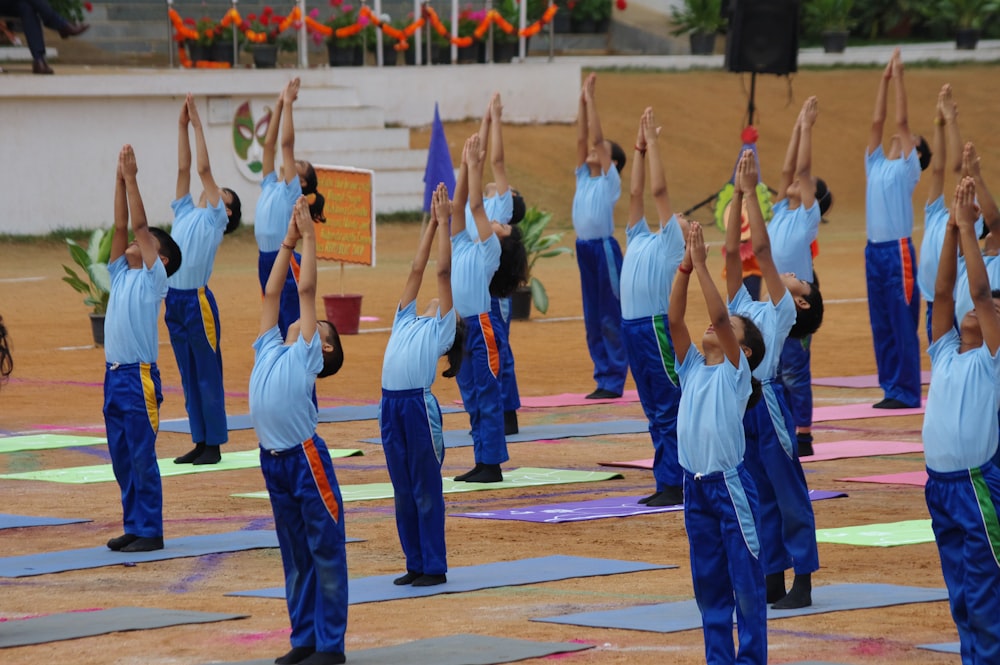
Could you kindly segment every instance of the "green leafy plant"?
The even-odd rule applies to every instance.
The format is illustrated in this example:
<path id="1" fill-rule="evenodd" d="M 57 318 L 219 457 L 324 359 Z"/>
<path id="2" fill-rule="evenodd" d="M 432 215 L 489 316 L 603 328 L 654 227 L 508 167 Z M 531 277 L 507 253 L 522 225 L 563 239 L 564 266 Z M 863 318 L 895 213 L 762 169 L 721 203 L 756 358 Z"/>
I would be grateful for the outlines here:
<path id="1" fill-rule="evenodd" d="M 88 0 L 53 0 L 49 3 L 54 11 L 71 23 L 79 23 L 83 21 L 85 12 L 92 12 L 92 3 Z"/>
<path id="2" fill-rule="evenodd" d="M 531 274 L 537 259 L 550 258 L 564 254 L 572 254 L 572 250 L 565 246 L 558 246 L 562 239 L 563 232 L 543 235 L 552 218 L 552 213 L 539 210 L 535 207 L 531 207 L 525 213 L 524 217 L 518 225 L 522 235 L 522 242 L 526 251 L 528 262 L 528 286 L 531 292 L 532 301 L 536 309 L 543 313 L 547 312 L 549 301 L 545 287 L 539 279 Z"/>
<path id="3" fill-rule="evenodd" d="M 97 229 L 92 233 L 86 248 L 71 239 L 66 240 L 72 260 L 84 272 L 82 277 L 72 268 L 66 265 L 62 266 L 67 274 L 62 279 L 74 289 L 85 296 L 84 303 L 92 308 L 92 313 L 102 315 L 106 313 L 110 290 L 110 277 L 108 266 L 114 229 Z"/>
<path id="4" fill-rule="evenodd" d="M 673 25 L 672 34 L 676 36 L 693 33 L 714 34 L 722 30 L 727 25 L 721 15 L 721 0 L 684 0 L 682 8 L 671 7 L 671 21 Z"/>
<path id="5" fill-rule="evenodd" d="M 587 21 L 600 22 L 610 18 L 612 11 L 611 0 L 568 0 L 567 6 L 570 10 L 572 19 L 576 21 Z"/>
<path id="6" fill-rule="evenodd" d="M 934 0 L 920 6 L 919 12 L 932 22 L 951 25 L 958 29 L 981 29 L 984 23 L 1000 10 L 1000 2 L 996 0 Z"/>
<path id="7" fill-rule="evenodd" d="M 825 32 L 848 32 L 854 23 L 851 13 L 854 4 L 853 0 L 808 0 L 804 6 L 805 22 L 809 30 L 817 34 Z"/>

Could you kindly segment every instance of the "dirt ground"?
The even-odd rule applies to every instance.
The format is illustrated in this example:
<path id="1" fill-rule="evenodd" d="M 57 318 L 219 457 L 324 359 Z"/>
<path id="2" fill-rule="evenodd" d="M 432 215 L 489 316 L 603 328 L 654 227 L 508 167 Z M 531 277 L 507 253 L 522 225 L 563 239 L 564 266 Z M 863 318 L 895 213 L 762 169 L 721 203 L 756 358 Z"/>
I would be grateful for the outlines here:
<path id="1" fill-rule="evenodd" d="M 450 518 L 446 524 L 451 567 L 558 553 L 678 565 L 673 569 L 351 606 L 347 653 L 429 637 L 465 633 L 593 644 L 596 648 L 563 657 L 566 663 L 703 663 L 701 631 L 668 634 L 594 629 L 530 622 L 530 618 L 692 598 L 688 546 L 680 513 L 553 525 Z M 0 658 L 8 665 L 44 662 L 185 664 L 273 657 L 287 650 L 288 620 L 282 601 L 226 597 L 227 592 L 282 584 L 277 549 L 4 580 L 0 620 L 90 608 L 141 606 L 249 614 L 245 620 L 117 634 L 4 650 Z M 806 96 L 819 95 L 821 117 L 815 131 L 814 171 L 829 182 L 837 201 L 821 231 L 821 253 L 816 262 L 827 304 L 825 324 L 814 340 L 814 376 L 869 374 L 875 371 L 865 299 L 863 158 L 878 70 L 802 71 L 789 83 L 769 76 L 758 81 L 760 150 L 765 178 L 776 183 L 789 130 Z M 102 433 L 103 350 L 91 346 L 89 323 L 79 297 L 59 281 L 68 256 L 60 243 L 0 244 L 0 309 L 14 343 L 15 374 L 0 392 L 0 435 L 34 431 Z M 599 74 L 598 101 L 606 134 L 629 148 L 643 107 L 653 105 L 664 128 L 661 138 L 672 200 L 679 210 L 697 203 L 727 181 L 735 160 L 746 107 L 745 84 L 732 74 L 702 72 L 673 74 L 624 72 Z M 770 660 L 775 663 L 815 660 L 845 663 L 952 663 L 958 658 L 914 649 L 916 644 L 957 640 L 946 602 L 791 618 L 769 624 Z M 376 268 L 321 265 L 320 293 L 364 293 L 362 335 L 344 337 L 347 360 L 339 375 L 318 383 L 320 405 L 375 403 L 388 326 L 419 234 L 415 224 L 380 224 Z M 513 324 L 512 338 L 522 396 L 589 392 L 593 385 L 582 325 L 578 273 L 574 259 L 564 256 L 538 263 L 535 274 L 546 283 L 552 302 L 548 314 Z M 5 556 L 97 546 L 121 532 L 118 489 L 114 483 L 79 485 L 0 480 L 5 513 L 92 518 L 92 523 L 2 531 L 0 538 Z M 814 504 L 818 528 L 927 518 L 922 492 L 916 487 L 846 483 L 835 478 L 923 469 L 921 455 L 831 461 L 808 465 L 811 488 L 846 491 L 850 497 Z M 229 413 L 244 413 L 259 306 L 254 239 L 248 228 L 222 244 L 211 283 L 221 311 Z M 230 497 L 231 493 L 264 489 L 259 469 L 164 478 L 166 537 L 265 527 L 271 522 L 267 501 Z M 995 180 L 1000 162 L 1000 136 L 994 131 L 997 102 L 997 66 L 908 69 L 911 123 L 917 132 L 930 131 L 937 90 L 947 81 L 955 88 L 963 136 L 978 142 L 986 174 Z M 530 203 L 555 212 L 557 228 L 568 229 L 575 147 L 573 126 L 506 127 L 505 142 L 511 178 Z M 813 584 L 881 582 L 931 587 L 944 586 L 934 544 L 879 549 L 820 544 L 821 568 Z M 648 435 L 629 435 L 510 445 L 510 468 L 529 466 L 595 470 L 601 461 L 651 457 Z M 347 534 L 365 541 L 347 545 L 351 577 L 398 573 L 403 567 L 390 500 L 346 504 Z M 623 481 L 446 496 L 448 513 L 647 493 L 652 487 L 651 472 L 625 469 Z M 388 481 L 381 449 L 357 440 L 378 435 L 375 421 L 319 425 L 331 447 L 359 447 L 366 455 L 335 462 L 341 485 Z M 817 425 L 817 442 L 856 439 L 920 441 L 920 417 L 888 417 Z M 106 463 L 106 450 L 96 447 L 2 454 L 0 473 Z M 520 411 L 522 425 L 642 417 L 639 403 Z M 177 369 L 162 324 L 160 366 L 164 389 L 163 420 L 185 416 Z M 879 391 L 817 388 L 817 406 L 882 399 Z M 472 465 L 472 448 L 449 449 L 443 473 L 453 475 Z M 173 457 L 190 447 L 184 434 L 161 433 L 158 456 Z M 454 158 L 474 123 L 447 125 Z M 257 445 L 252 431 L 237 431 L 225 450 L 250 450 Z M 454 381 L 438 379 L 434 389 L 443 404 L 459 398 Z M 467 415 L 445 415 L 446 429 L 466 428 Z M 620 201 L 616 211 L 621 244 L 628 201 Z M 696 297 L 691 307 L 694 330 L 703 314 Z M 427 131 L 413 131 L 413 146 L 427 145 Z M 919 206 L 925 198 L 926 176 L 914 196 Z M 710 230 L 709 239 L 718 247 L 722 234 Z M 710 256 L 720 274 L 719 252 Z"/>

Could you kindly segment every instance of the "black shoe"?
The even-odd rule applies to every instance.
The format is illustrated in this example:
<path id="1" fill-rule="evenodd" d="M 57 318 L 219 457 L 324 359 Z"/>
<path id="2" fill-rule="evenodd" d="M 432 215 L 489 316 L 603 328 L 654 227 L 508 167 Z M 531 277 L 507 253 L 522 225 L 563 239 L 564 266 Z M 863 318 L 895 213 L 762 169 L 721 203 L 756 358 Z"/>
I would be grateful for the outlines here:
<path id="1" fill-rule="evenodd" d="M 426 587 L 439 585 L 445 583 L 447 579 L 445 574 L 434 575 L 426 574 L 421 576 L 412 583 L 412 587 Z"/>
<path id="2" fill-rule="evenodd" d="M 665 489 L 652 497 L 645 504 L 651 507 L 662 507 L 679 505 L 683 505 L 683 488 L 679 486 L 667 486 Z"/>
<path id="3" fill-rule="evenodd" d="M 811 574 L 800 575 L 796 574 L 793 583 L 792 587 L 786 595 L 778 601 L 773 604 L 772 608 L 778 610 L 787 610 L 808 607 L 812 605 L 811 596 Z"/>
<path id="4" fill-rule="evenodd" d="M 195 443 L 193 449 L 184 455 L 177 457 L 172 461 L 176 464 L 187 464 L 192 463 L 202 455 L 206 447 L 204 443 Z"/>
<path id="5" fill-rule="evenodd" d="M 342 652 L 325 652 L 317 651 L 298 663 L 301 665 L 341 665 L 346 663 L 346 655 Z"/>
<path id="6" fill-rule="evenodd" d="M 646 497 L 639 499 L 637 503 L 640 504 L 648 504 L 652 500 L 658 496 L 661 492 L 654 492 L 654 493 Z"/>
<path id="7" fill-rule="evenodd" d="M 778 601 L 782 599 L 786 596 L 786 592 L 784 576 L 784 571 L 765 575 L 766 587 L 766 603 L 770 604 Z"/>
<path id="8" fill-rule="evenodd" d="M 113 551 L 119 551 L 128 545 L 129 545 L 140 538 L 135 535 L 126 533 L 122 535 L 111 539 L 107 543 L 108 548 Z"/>
<path id="9" fill-rule="evenodd" d="M 517 434 L 519 431 L 518 420 L 516 411 L 504 411 L 504 423 L 505 435 L 510 435 Z"/>
<path id="10" fill-rule="evenodd" d="M 798 433 L 796 436 L 797 440 L 798 454 L 800 458 L 814 455 L 813 440 L 811 433 Z"/>
<path id="11" fill-rule="evenodd" d="M 417 579 L 424 575 L 420 572 L 407 570 L 407 573 L 393 580 L 393 584 L 399 586 L 412 584 Z"/>
<path id="12" fill-rule="evenodd" d="M 203 451 L 192 463 L 194 465 L 201 465 L 216 464 L 221 461 L 221 452 L 219 446 L 210 446 L 206 445 Z"/>
<path id="13" fill-rule="evenodd" d="M 38 58 L 33 61 L 32 70 L 33 74 L 42 74 L 46 75 L 50 74 L 54 74 L 54 70 L 50 67 L 44 58 Z"/>
<path id="14" fill-rule="evenodd" d="M 599 388 L 586 396 L 585 399 L 615 399 L 619 398 L 623 395 L 606 389 Z"/>
<path id="15" fill-rule="evenodd" d="M 162 537 L 138 537 L 131 543 L 121 548 L 120 552 L 146 552 L 164 549 L 164 542 Z"/>
<path id="16" fill-rule="evenodd" d="M 472 476 L 480 472 L 484 465 L 477 462 L 474 468 L 469 471 L 454 477 L 454 480 L 459 482 L 466 481 Z"/>
<path id="17" fill-rule="evenodd" d="M 491 483 L 502 482 L 503 478 L 500 464 L 483 464 L 480 470 L 466 478 L 466 482 L 477 483 Z"/>
<path id="18" fill-rule="evenodd" d="M 58 30 L 60 36 L 64 39 L 73 36 L 78 36 L 89 29 L 89 24 L 68 24 Z"/>
<path id="19" fill-rule="evenodd" d="M 287 653 L 275 659 L 275 665 L 296 665 L 310 656 L 316 651 L 315 646 L 305 646 L 303 647 L 294 647 Z"/>
<path id="20" fill-rule="evenodd" d="M 887 398 L 873 405 L 873 408 L 882 409 L 898 409 L 915 408 L 908 405 L 899 400 L 892 398 Z"/>

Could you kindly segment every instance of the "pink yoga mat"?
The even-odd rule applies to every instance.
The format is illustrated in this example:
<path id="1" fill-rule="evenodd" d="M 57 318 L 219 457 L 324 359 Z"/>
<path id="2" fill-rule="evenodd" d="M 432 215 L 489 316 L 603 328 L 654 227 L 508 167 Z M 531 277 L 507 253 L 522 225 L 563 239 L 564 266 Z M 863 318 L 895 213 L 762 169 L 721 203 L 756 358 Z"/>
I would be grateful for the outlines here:
<path id="1" fill-rule="evenodd" d="M 822 422 L 898 416 L 920 415 L 924 413 L 923 406 L 917 408 L 895 409 L 874 409 L 871 403 L 856 403 L 843 405 L 819 407 L 813 409 L 813 423 Z"/>
<path id="2" fill-rule="evenodd" d="M 861 375 L 857 376 L 849 376 L 812 378 L 811 384 L 817 386 L 821 386 L 851 388 L 878 388 L 879 384 L 877 375 Z M 922 384 L 929 384 L 930 378 L 930 371 L 923 371 L 921 374 L 921 380 Z"/>
<path id="3" fill-rule="evenodd" d="M 636 390 L 625 390 L 621 398 L 609 399 L 586 399 L 585 394 L 577 394 L 567 393 L 545 396 L 524 397 L 520 398 L 522 408 L 542 408 L 576 406 L 583 406 L 599 404 L 624 403 L 631 403 L 640 401 Z M 461 404 L 460 400 L 455 402 Z"/>
<path id="4" fill-rule="evenodd" d="M 926 484 L 927 479 L 927 475 L 926 471 L 918 471 L 914 472 L 908 472 L 891 474 L 860 477 L 843 478 L 837 479 L 842 481 L 861 482 L 884 484 L 897 484 L 912 485 L 922 487 Z"/>

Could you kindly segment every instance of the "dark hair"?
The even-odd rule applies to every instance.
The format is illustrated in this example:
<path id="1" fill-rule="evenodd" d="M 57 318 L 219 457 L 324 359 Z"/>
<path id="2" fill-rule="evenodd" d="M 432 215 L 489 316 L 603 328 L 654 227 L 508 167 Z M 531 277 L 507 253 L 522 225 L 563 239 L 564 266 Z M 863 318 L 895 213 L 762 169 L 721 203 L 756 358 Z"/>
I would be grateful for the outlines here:
<path id="1" fill-rule="evenodd" d="M 766 348 L 763 336 L 758 326 L 747 316 L 740 314 L 735 315 L 744 323 L 744 334 L 743 339 L 738 342 L 743 346 L 747 346 L 751 352 L 748 358 L 749 366 L 752 372 L 762 361 L 766 352 Z"/>
<path id="2" fill-rule="evenodd" d="M 810 283 L 810 292 L 803 296 L 809 306 L 808 308 L 797 308 L 796 320 L 789 333 L 789 338 L 802 339 L 816 332 L 822 323 L 824 310 L 823 299 L 819 287 L 818 276 L 814 275 L 814 281 Z"/>
<path id="3" fill-rule="evenodd" d="M 310 162 L 303 160 L 296 160 L 305 166 L 305 173 L 303 177 L 305 181 L 305 185 L 302 189 L 302 193 L 307 196 L 314 195 L 309 205 L 310 214 L 314 222 L 324 223 L 327 221 L 323 213 L 325 202 L 325 197 L 318 192 L 318 179 L 314 167 Z"/>
<path id="4" fill-rule="evenodd" d="M 303 194 L 309 194 L 317 191 L 318 181 L 314 168 L 311 163 L 305 160 L 296 160 L 305 165 L 305 173 L 304 175 L 305 185 L 302 189 Z"/>
<path id="5" fill-rule="evenodd" d="M 832 205 L 833 201 L 833 196 L 824 180 L 820 178 L 815 178 L 815 197 L 818 204 L 821 217 L 824 216 Z"/>
<path id="6" fill-rule="evenodd" d="M 166 273 L 168 277 L 174 274 L 180 268 L 182 261 L 182 256 L 180 248 L 174 239 L 163 229 L 151 226 L 147 229 L 159 242 L 159 254 L 166 257 L 168 260 L 165 266 Z"/>
<path id="7" fill-rule="evenodd" d="M 923 136 L 918 136 L 919 140 L 916 145 L 916 149 L 918 153 L 921 171 L 926 170 L 931 162 L 932 152 L 926 140 Z"/>
<path id="8" fill-rule="evenodd" d="M 463 318 L 456 314 L 456 328 L 453 343 L 444 354 L 449 363 L 449 367 L 442 372 L 442 377 L 451 378 L 456 377 L 463 361 L 464 353 L 464 343 L 466 335 L 466 326 Z"/>
<path id="9" fill-rule="evenodd" d="M 748 399 L 746 407 L 747 410 L 754 407 L 760 400 L 763 396 L 762 385 L 759 380 L 751 375 L 751 394 Z"/>
<path id="10" fill-rule="evenodd" d="M 992 289 L 991 292 L 991 298 L 996 299 L 1000 299 L 1000 289 Z M 2 317 L 0 317 L 0 328 L 2 328 Z"/>
<path id="11" fill-rule="evenodd" d="M 324 223 L 327 221 L 323 213 L 325 203 L 325 199 L 323 195 L 317 192 L 312 192 L 313 196 L 313 199 L 309 206 L 310 215 L 314 222 Z"/>
<path id="12" fill-rule="evenodd" d="M 508 297 L 520 286 L 527 282 L 527 271 L 528 267 L 526 250 L 523 244 L 520 228 L 512 225 L 510 235 L 500 240 L 501 252 L 499 265 L 491 280 L 489 288 L 492 297 Z"/>
<path id="13" fill-rule="evenodd" d="M 241 200 L 234 190 L 223 187 L 222 191 L 227 192 L 231 197 L 231 201 L 228 207 L 230 212 L 226 228 L 223 234 L 229 234 L 236 230 L 240 225 L 242 217 L 242 209 Z"/>
<path id="14" fill-rule="evenodd" d="M 338 331 L 332 322 L 325 320 L 320 320 L 330 325 L 331 332 L 324 341 L 332 346 L 332 350 L 323 352 L 323 369 L 318 373 L 317 378 L 324 378 L 337 373 L 342 366 L 344 361 L 344 354 Z"/>
<path id="15" fill-rule="evenodd" d="M 517 190 L 512 190 L 512 216 L 510 222 L 511 225 L 515 225 L 522 221 L 526 212 L 526 206 L 523 198 Z"/>
<path id="16" fill-rule="evenodd" d="M 608 140 L 611 147 L 611 158 L 615 165 L 618 172 L 621 173 L 626 163 L 626 154 L 620 145 L 614 141 Z"/>
<path id="17" fill-rule="evenodd" d="M 7 329 L 3 322 L 2 316 L 0 316 L 0 385 L 6 380 L 12 372 L 13 368 L 13 361 L 9 342 Z"/>

